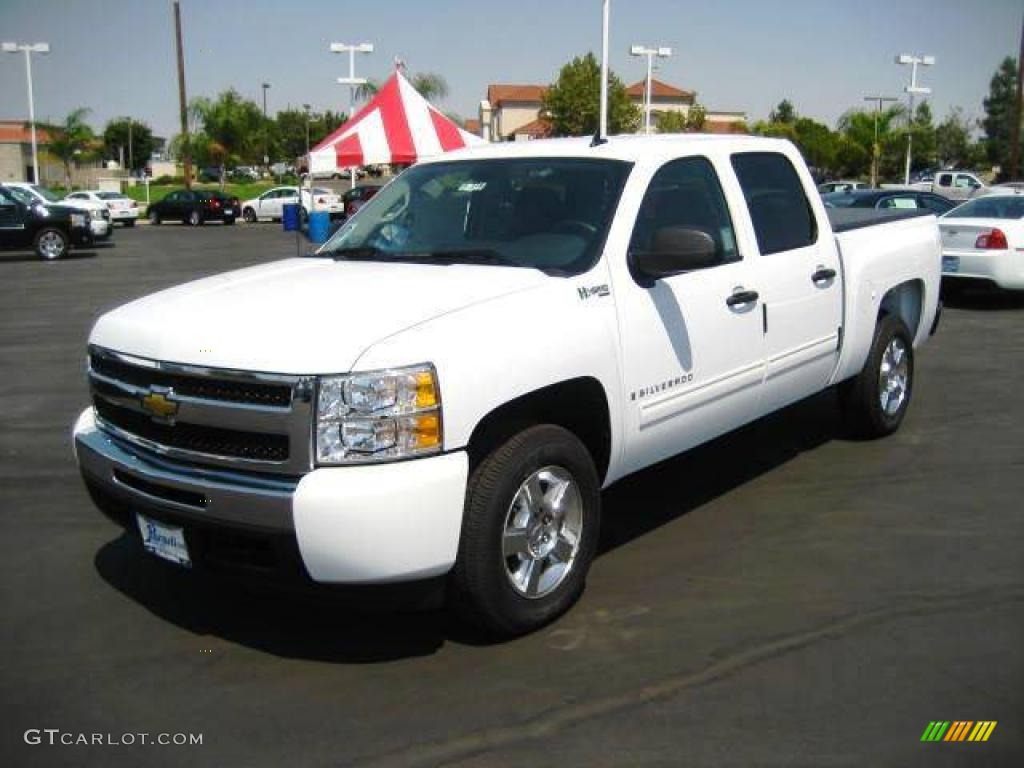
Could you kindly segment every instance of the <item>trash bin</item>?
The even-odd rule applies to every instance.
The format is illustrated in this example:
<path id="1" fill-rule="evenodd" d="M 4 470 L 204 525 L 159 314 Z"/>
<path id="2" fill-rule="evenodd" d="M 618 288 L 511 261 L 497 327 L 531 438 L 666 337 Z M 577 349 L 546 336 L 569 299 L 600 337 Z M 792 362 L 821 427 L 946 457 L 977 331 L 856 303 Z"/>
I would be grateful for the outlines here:
<path id="1" fill-rule="evenodd" d="M 318 243 L 322 243 L 327 240 L 330 230 L 330 213 L 326 211 L 314 211 L 309 214 L 308 225 L 308 237 L 311 242 Z"/>
<path id="2" fill-rule="evenodd" d="M 300 221 L 300 205 L 297 203 L 284 203 L 283 208 L 282 215 L 283 231 L 295 231 L 299 229 Z"/>

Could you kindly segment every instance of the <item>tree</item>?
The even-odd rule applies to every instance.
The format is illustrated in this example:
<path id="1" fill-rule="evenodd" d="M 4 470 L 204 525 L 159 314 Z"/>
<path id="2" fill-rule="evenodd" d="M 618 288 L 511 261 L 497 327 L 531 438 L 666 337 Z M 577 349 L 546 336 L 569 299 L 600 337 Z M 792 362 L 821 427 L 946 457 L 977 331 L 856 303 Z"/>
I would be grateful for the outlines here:
<path id="1" fill-rule="evenodd" d="M 145 122 L 125 117 L 109 121 L 104 128 L 102 137 L 106 159 L 120 161 L 123 153 L 124 162 L 132 171 L 144 169 L 157 145 L 151 129 Z"/>
<path id="2" fill-rule="evenodd" d="M 655 116 L 655 125 L 658 133 L 689 133 L 702 131 L 706 123 L 706 110 L 700 105 L 694 104 L 686 113 L 678 111 L 667 111 L 657 112 Z"/>
<path id="3" fill-rule="evenodd" d="M 1000 177 L 1004 177 L 1009 172 L 1010 148 L 1010 138 L 1014 129 L 1017 69 L 1017 61 L 1012 57 L 1006 57 L 991 78 L 988 97 L 983 102 L 985 116 L 981 123 L 985 133 L 988 157 L 992 164 L 1001 167 Z M 1022 127 L 1018 125 L 1015 129 L 1020 133 Z"/>
<path id="4" fill-rule="evenodd" d="M 805 117 L 798 117 L 792 123 L 796 144 L 808 165 L 824 173 L 833 174 L 836 169 L 836 163 L 838 136 L 825 125 Z"/>
<path id="5" fill-rule="evenodd" d="M 561 68 L 557 81 L 548 88 L 543 100 L 542 114 L 551 122 L 553 136 L 575 136 L 594 135 L 598 130 L 601 73 L 599 64 L 592 52 L 583 57 L 577 57 Z M 624 83 L 611 71 L 608 80 L 608 133 L 632 133 L 638 129 L 640 121 L 640 109 L 630 101 Z"/>
<path id="6" fill-rule="evenodd" d="M 774 123 L 791 124 L 795 122 L 797 115 L 794 107 L 788 99 L 783 99 L 769 115 L 769 122 Z"/>
<path id="7" fill-rule="evenodd" d="M 276 157 L 292 160 L 306 154 L 307 126 L 307 114 L 304 110 L 288 109 L 278 112 L 274 119 L 272 150 Z M 311 148 L 316 145 L 348 119 L 344 113 L 335 113 L 328 110 L 323 113 L 310 112 L 308 116 L 309 144 Z"/>
<path id="8" fill-rule="evenodd" d="M 970 134 L 970 124 L 963 116 L 963 111 L 959 108 L 952 108 L 946 118 L 935 128 L 936 150 L 937 161 L 941 167 L 964 167 L 969 156 L 971 143 Z"/>
<path id="9" fill-rule="evenodd" d="M 705 108 L 699 104 L 694 104 L 690 109 L 686 117 L 686 123 L 685 128 L 686 132 L 702 132 L 706 126 L 707 118 L 707 114 Z"/>
<path id="10" fill-rule="evenodd" d="M 837 128 L 847 143 L 838 145 L 837 162 L 845 171 L 844 175 L 865 176 L 870 172 L 871 160 L 874 150 L 876 115 L 875 110 L 851 109 L 840 117 Z M 898 143 L 900 136 L 906 136 L 896 132 L 894 127 L 899 118 L 904 114 L 904 106 L 895 105 L 877 113 L 877 131 L 879 147 L 879 163 L 880 175 L 897 174 L 900 161 L 900 147 L 906 146 Z"/>
<path id="11" fill-rule="evenodd" d="M 95 148 L 95 137 L 92 128 L 84 121 L 90 110 L 86 107 L 80 107 L 70 112 L 61 123 L 37 123 L 37 128 L 41 129 L 49 135 L 47 150 L 62 162 L 65 174 L 65 189 L 71 189 L 71 166 L 77 159 L 89 156 Z"/>
<path id="12" fill-rule="evenodd" d="M 448 96 L 449 87 L 444 77 L 436 73 L 425 72 L 414 74 L 408 77 L 410 83 L 417 92 L 429 101 L 442 100 Z M 377 94 L 382 84 L 378 81 L 371 78 L 356 88 L 355 95 L 358 100 L 365 101 L 370 99 Z"/>
<path id="13" fill-rule="evenodd" d="M 233 88 L 223 92 L 214 100 L 202 97 L 192 100 L 189 109 L 202 126 L 202 130 L 192 137 L 190 145 L 201 161 L 220 167 L 220 184 L 223 190 L 225 182 L 225 166 L 243 161 L 258 162 L 269 144 L 270 136 L 269 121 L 265 120 L 260 109 L 254 102 L 244 99 Z"/>

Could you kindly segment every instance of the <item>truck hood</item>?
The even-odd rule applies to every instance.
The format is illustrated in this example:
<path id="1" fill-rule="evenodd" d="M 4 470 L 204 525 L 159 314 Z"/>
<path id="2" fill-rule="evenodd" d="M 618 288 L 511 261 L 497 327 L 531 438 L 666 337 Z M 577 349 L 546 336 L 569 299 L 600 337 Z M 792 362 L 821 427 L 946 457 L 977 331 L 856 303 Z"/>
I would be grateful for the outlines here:
<path id="1" fill-rule="evenodd" d="M 139 299 L 101 316 L 90 335 L 90 343 L 120 352 L 163 361 L 252 371 L 303 374 L 346 372 L 366 348 L 398 332 L 469 305 L 539 286 L 551 279 L 537 270 L 496 266 L 452 265 L 334 261 L 328 258 L 294 258 L 198 280 Z"/>

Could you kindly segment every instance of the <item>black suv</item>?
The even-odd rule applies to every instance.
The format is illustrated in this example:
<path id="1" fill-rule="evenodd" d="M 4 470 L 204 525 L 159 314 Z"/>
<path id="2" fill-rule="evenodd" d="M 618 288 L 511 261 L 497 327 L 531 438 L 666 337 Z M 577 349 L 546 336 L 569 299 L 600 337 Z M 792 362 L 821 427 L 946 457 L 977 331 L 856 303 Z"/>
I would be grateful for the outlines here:
<path id="1" fill-rule="evenodd" d="M 66 205 L 37 203 L 29 204 L 23 203 L 0 185 L 0 248 L 32 248 L 42 260 L 55 260 L 67 255 L 71 245 L 87 245 L 93 242 L 89 221 L 89 213 Z"/>
<path id="2" fill-rule="evenodd" d="M 211 220 L 219 220 L 228 225 L 233 225 L 240 214 L 240 204 L 237 197 L 228 197 L 216 190 L 193 190 L 183 189 L 171 192 L 162 199 L 149 205 L 147 214 L 151 224 L 159 224 L 165 221 L 181 221 L 195 227 Z"/>

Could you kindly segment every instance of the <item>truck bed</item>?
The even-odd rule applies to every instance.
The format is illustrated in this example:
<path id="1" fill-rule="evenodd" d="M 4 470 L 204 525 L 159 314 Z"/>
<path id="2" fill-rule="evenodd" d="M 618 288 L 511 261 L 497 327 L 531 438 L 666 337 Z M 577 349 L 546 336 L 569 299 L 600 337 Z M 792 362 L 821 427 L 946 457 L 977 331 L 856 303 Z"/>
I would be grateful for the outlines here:
<path id="1" fill-rule="evenodd" d="M 840 233 L 862 228 L 895 221 L 923 216 L 931 215 L 930 211 L 923 209 L 891 209 L 881 210 L 866 208 L 825 208 L 832 226 L 833 232 Z"/>

